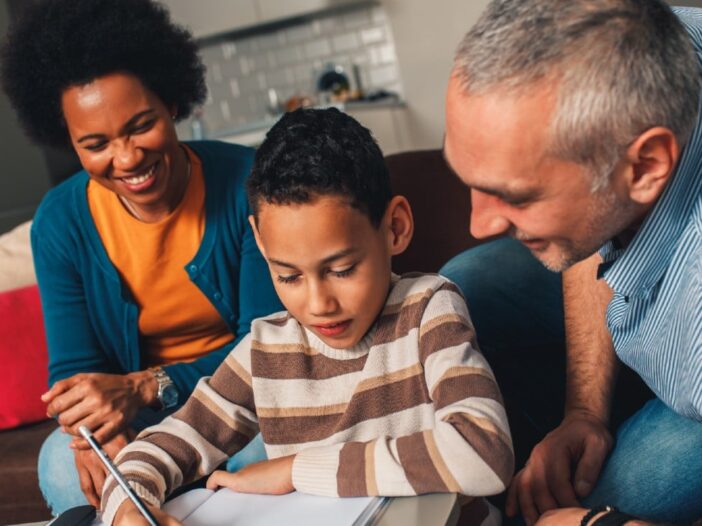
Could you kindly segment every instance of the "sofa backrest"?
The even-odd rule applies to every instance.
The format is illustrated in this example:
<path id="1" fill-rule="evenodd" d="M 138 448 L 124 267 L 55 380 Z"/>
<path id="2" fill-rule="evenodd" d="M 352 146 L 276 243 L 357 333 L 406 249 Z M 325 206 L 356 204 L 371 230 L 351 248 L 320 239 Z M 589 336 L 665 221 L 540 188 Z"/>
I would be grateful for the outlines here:
<path id="1" fill-rule="evenodd" d="M 406 252 L 393 258 L 393 270 L 398 273 L 414 271 L 435 272 L 453 256 L 482 242 L 472 237 L 469 232 L 470 206 L 470 196 L 468 188 L 456 177 L 447 164 L 440 149 L 411 151 L 387 156 L 385 160 L 390 172 L 393 195 L 404 195 L 409 200 L 414 217 L 415 229 L 413 239 Z"/>

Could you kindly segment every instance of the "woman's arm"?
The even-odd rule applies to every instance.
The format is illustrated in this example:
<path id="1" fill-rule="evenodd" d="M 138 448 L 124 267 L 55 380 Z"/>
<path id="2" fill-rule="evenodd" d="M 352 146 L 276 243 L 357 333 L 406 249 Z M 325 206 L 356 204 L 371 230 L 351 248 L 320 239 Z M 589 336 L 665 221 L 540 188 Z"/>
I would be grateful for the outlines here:
<path id="1" fill-rule="evenodd" d="M 59 220 L 38 214 L 39 219 L 33 225 L 31 235 L 33 255 L 41 296 L 49 355 L 50 389 L 42 398 L 47 404 L 48 415 L 56 417 L 66 430 L 77 436 L 78 425 L 85 425 L 94 431 L 98 441 L 105 442 L 124 430 L 140 408 L 155 401 L 157 385 L 151 374 L 145 371 L 126 374 L 114 374 L 119 366 L 109 360 L 100 343 L 91 321 L 83 280 L 74 258 L 79 257 L 79 251 L 68 245 L 75 235 L 66 229 L 54 228 Z"/>

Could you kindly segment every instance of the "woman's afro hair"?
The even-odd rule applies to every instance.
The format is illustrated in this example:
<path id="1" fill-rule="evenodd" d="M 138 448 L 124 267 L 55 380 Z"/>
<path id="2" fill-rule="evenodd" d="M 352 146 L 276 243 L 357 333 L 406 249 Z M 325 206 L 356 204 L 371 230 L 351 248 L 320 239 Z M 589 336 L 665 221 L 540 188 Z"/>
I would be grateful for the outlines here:
<path id="1" fill-rule="evenodd" d="M 54 146 L 67 147 L 70 143 L 61 108 L 61 97 L 64 90 L 71 86 L 86 84 L 99 77 L 118 72 L 132 73 L 168 107 L 175 109 L 178 120 L 186 118 L 195 106 L 203 102 L 206 95 L 205 68 L 200 59 L 197 46 L 188 31 L 172 22 L 165 8 L 152 0 L 39 0 L 28 4 L 10 29 L 0 51 L 2 85 L 17 113 L 21 125 L 33 141 Z"/>

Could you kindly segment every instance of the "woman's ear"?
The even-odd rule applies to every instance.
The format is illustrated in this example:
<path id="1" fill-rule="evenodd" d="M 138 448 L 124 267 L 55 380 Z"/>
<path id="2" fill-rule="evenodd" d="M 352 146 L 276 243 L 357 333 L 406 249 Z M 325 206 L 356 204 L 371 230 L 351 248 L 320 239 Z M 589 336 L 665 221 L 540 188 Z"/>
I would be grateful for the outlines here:
<path id="1" fill-rule="evenodd" d="M 254 235 L 257 246 L 259 250 L 265 259 L 267 259 L 263 245 L 261 241 L 259 232 L 255 217 L 254 215 L 249 215 L 248 220 Z"/>
<path id="2" fill-rule="evenodd" d="M 384 220 L 384 224 L 387 225 L 388 243 L 388 247 L 391 255 L 399 255 L 407 248 L 412 239 L 414 228 L 413 216 L 409 202 L 404 196 L 394 196 L 391 200 L 386 209 Z"/>
<path id="3" fill-rule="evenodd" d="M 637 203 L 644 205 L 651 205 L 656 201 L 663 191 L 674 172 L 680 152 L 676 137 L 671 130 L 663 127 L 657 127 L 647 130 L 631 143 L 627 150 L 627 158 L 630 165 L 628 185 L 628 191 L 630 199 Z"/>

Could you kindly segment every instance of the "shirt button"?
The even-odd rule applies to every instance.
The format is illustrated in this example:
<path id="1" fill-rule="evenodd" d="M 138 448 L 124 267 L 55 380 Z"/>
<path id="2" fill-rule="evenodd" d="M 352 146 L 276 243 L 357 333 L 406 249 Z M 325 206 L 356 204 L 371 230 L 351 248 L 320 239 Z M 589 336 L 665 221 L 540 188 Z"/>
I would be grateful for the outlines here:
<path id="1" fill-rule="evenodd" d="M 214 296 L 215 300 L 219 300 L 218 301 L 222 299 L 222 294 L 219 292 L 215 292 Z"/>
<path id="2" fill-rule="evenodd" d="M 189 266 L 189 270 L 191 274 L 195 274 L 198 270 L 198 266 L 193 264 Z"/>

